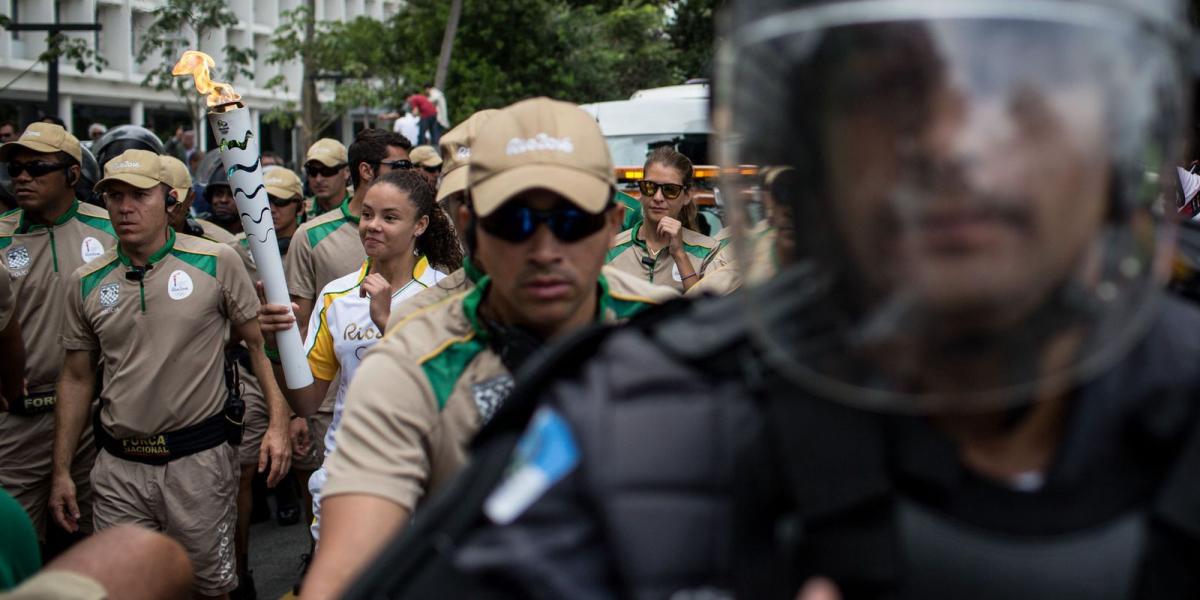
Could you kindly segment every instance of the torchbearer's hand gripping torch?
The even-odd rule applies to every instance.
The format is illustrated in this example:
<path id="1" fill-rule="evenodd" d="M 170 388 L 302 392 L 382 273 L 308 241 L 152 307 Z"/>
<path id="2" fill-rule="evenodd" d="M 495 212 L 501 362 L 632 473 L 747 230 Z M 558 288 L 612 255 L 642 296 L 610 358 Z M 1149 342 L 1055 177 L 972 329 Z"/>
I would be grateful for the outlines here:
<path id="1" fill-rule="evenodd" d="M 230 85 L 212 81 L 208 70 L 216 65 L 213 59 L 201 52 L 187 50 L 173 69 L 173 75 L 193 75 L 198 92 L 207 95 L 209 124 L 219 143 L 220 160 L 226 171 L 250 249 L 269 303 L 287 306 L 291 304 L 263 179 L 259 146 L 252 131 L 250 113 Z M 314 382 L 297 325 L 293 324 L 291 328 L 276 335 L 277 344 L 288 389 L 300 389 Z"/>

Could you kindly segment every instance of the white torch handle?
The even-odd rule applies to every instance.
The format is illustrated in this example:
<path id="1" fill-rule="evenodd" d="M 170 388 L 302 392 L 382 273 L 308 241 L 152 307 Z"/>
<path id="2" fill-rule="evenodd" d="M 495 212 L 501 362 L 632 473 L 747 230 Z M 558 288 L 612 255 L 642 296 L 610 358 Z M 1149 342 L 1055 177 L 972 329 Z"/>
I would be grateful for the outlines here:
<path id="1" fill-rule="evenodd" d="M 258 144 L 251 127 L 250 111 L 240 105 L 224 113 L 209 113 L 209 123 L 220 145 L 220 159 L 226 171 L 241 218 L 248 245 L 264 287 L 267 303 L 291 306 L 290 299 L 264 184 Z M 313 377 L 307 361 L 298 327 L 294 325 L 287 330 L 277 333 L 276 337 L 286 384 L 289 389 L 299 389 L 311 384 Z"/>

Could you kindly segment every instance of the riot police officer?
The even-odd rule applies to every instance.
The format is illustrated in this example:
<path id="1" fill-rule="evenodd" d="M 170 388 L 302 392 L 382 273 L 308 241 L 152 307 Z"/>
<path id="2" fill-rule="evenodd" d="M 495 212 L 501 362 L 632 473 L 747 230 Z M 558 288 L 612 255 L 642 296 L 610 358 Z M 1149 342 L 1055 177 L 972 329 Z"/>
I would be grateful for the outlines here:
<path id="1" fill-rule="evenodd" d="M 434 501 L 423 532 L 439 566 L 455 569 L 397 573 L 404 597 L 418 597 L 422 584 L 461 584 L 463 572 L 494 596 L 533 598 L 789 598 L 818 577 L 847 598 L 1193 598 L 1200 594 L 1194 568 L 1200 551 L 1200 489 L 1193 481 L 1200 457 L 1200 313 L 1160 292 L 1171 224 L 1153 217 L 1163 194 L 1145 172 L 1170 173 L 1181 152 L 1188 93 L 1186 12 L 1182 2 L 1125 0 L 1000 2 L 763 0 L 732 3 L 720 58 L 714 119 L 726 163 L 792 166 L 793 252 L 773 279 L 728 297 L 685 304 L 602 337 L 590 351 L 559 347 L 510 399 L 509 407 L 543 401 L 510 462 L 490 462 L 488 433 L 477 444 L 476 460 L 506 474 L 480 504 L 482 524 L 463 535 Z M 725 181 L 729 198 L 744 197 L 736 180 Z"/>

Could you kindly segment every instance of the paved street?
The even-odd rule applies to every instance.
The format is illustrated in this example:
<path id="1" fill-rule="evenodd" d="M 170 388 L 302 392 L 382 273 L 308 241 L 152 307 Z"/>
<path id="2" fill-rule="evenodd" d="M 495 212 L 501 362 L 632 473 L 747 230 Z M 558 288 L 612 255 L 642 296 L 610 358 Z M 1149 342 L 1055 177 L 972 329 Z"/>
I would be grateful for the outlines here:
<path id="1" fill-rule="evenodd" d="M 289 593 L 297 575 L 300 563 L 300 555 L 308 551 L 307 527 L 302 523 L 280 528 L 272 519 L 253 525 L 251 531 L 250 562 L 259 598 L 265 600 L 276 600 Z M 272 497 L 269 501 L 274 515 L 274 503 Z"/>

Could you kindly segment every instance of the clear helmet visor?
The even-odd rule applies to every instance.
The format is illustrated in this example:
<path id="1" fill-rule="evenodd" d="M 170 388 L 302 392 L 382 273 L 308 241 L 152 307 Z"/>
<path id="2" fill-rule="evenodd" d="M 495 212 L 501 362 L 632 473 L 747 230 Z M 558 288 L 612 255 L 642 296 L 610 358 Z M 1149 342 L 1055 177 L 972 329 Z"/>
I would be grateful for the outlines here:
<path id="1" fill-rule="evenodd" d="M 849 2 L 777 15 L 739 29 L 722 50 L 716 121 L 726 165 L 760 165 L 759 175 L 749 179 L 733 168 L 723 184 L 742 226 L 739 260 L 750 270 L 790 272 L 744 294 L 755 337 L 773 369 L 827 397 L 889 410 L 967 410 L 1025 403 L 1088 378 L 1123 356 L 1144 329 L 1165 270 L 1170 225 L 1160 217 L 1165 188 L 1155 182 L 1172 182 L 1189 87 L 1174 38 L 1121 11 L 1064 2 Z"/>

